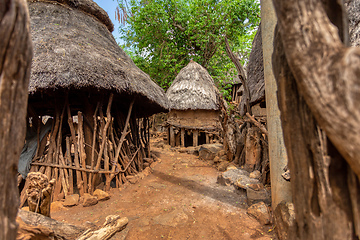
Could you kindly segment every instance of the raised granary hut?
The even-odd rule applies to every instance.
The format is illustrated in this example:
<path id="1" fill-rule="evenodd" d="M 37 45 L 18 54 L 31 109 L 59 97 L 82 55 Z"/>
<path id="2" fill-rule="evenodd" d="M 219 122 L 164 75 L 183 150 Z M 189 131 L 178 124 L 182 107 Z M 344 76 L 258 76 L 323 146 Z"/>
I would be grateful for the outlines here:
<path id="1" fill-rule="evenodd" d="M 27 139 L 19 165 L 19 171 L 24 178 L 30 170 L 44 173 L 49 179 L 55 179 L 53 200 L 58 200 L 69 194 L 78 193 L 82 196 L 86 193 L 92 193 L 97 186 L 102 185 L 107 191 L 111 187 L 118 187 L 127 181 L 127 176 L 137 174 L 150 164 L 145 161 L 150 158 L 149 137 L 149 124 L 148 117 L 156 113 L 168 111 L 168 103 L 164 92 L 148 75 L 141 71 L 118 45 L 111 33 L 113 26 L 106 12 L 91 0 L 38 0 L 28 1 L 31 20 L 31 29 L 34 51 L 29 91 Z"/>
<path id="2" fill-rule="evenodd" d="M 218 90 L 215 85 L 213 80 L 205 68 L 192 60 L 188 65 L 181 70 L 166 93 L 169 103 L 170 110 L 167 121 L 168 125 L 168 140 L 171 147 L 178 146 L 186 147 L 191 146 L 196 146 L 207 143 L 211 143 L 212 139 L 218 139 L 221 126 L 219 121 L 220 95 Z"/>

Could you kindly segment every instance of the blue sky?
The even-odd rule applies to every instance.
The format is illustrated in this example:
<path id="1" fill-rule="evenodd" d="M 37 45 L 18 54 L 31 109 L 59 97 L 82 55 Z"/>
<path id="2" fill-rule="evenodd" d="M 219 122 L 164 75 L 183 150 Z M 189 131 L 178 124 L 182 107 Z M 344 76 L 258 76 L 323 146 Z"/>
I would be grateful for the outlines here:
<path id="1" fill-rule="evenodd" d="M 120 23 L 116 20 L 115 19 L 115 10 L 118 5 L 116 0 L 94 0 L 97 4 L 107 12 L 111 20 L 114 25 L 114 30 L 112 33 L 118 43 L 122 43 L 122 42 L 119 37 L 119 27 Z"/>

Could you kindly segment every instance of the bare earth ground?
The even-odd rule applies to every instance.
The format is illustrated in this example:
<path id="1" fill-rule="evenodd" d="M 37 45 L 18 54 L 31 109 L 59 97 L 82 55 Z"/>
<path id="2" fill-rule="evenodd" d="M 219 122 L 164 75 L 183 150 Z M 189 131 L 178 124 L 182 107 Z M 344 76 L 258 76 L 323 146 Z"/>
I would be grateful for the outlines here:
<path id="1" fill-rule="evenodd" d="M 244 193 L 235 192 L 234 188 L 230 186 L 221 186 L 216 183 L 218 171 L 194 155 L 170 151 L 169 145 L 164 148 L 152 148 L 153 150 L 161 153 L 159 161 L 152 165 L 153 173 L 140 180 L 135 184 L 125 184 L 122 189 L 111 189 L 111 199 L 90 207 L 77 206 L 52 212 L 51 216 L 55 219 L 77 225 L 86 225 L 86 222 L 91 222 L 99 226 L 103 224 L 106 216 L 115 214 L 128 217 L 129 223 L 126 229 L 121 233 L 117 233 L 112 239 L 124 239 L 131 240 L 144 239 L 148 240 L 155 239 L 212 239 L 216 240 L 225 239 L 255 239 L 264 240 L 277 239 L 273 230 L 273 226 L 263 226 L 256 220 L 246 214 L 246 198 Z M 153 141 L 160 141 L 159 138 Z"/>

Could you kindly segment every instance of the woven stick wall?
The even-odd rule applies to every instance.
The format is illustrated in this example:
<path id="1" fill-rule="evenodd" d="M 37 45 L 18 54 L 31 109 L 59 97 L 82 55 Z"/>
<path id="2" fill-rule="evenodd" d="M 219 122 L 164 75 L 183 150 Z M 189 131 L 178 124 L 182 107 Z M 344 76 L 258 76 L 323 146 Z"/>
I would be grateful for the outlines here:
<path id="1" fill-rule="evenodd" d="M 44 116 L 39 116 L 39 120 L 37 125 L 38 139 L 38 146 L 37 151 L 31 165 L 31 172 L 36 171 L 43 173 L 50 179 L 55 179 L 56 181 L 53 193 L 53 200 L 58 200 L 69 194 L 79 193 L 81 197 L 85 193 L 92 193 L 97 185 L 104 181 L 105 190 L 109 191 L 111 186 L 116 187 L 120 187 L 123 183 L 127 182 L 126 176 L 136 174 L 144 169 L 144 158 L 149 157 L 149 123 L 148 118 L 136 118 L 133 110 L 134 100 L 129 105 L 128 113 L 124 114 L 115 106 L 113 106 L 113 95 L 111 94 L 106 103 L 98 101 L 93 116 L 84 116 L 83 112 L 79 111 L 75 114 L 67 100 L 66 102 L 55 109 L 51 131 L 40 142 L 40 128 L 44 125 L 41 120 Z M 92 142 L 86 142 L 84 131 L 84 124 L 92 125 Z M 21 195 L 22 204 L 24 204 L 26 184 Z M 92 117 L 93 124 L 88 123 Z M 91 149 L 87 154 L 85 148 Z"/>

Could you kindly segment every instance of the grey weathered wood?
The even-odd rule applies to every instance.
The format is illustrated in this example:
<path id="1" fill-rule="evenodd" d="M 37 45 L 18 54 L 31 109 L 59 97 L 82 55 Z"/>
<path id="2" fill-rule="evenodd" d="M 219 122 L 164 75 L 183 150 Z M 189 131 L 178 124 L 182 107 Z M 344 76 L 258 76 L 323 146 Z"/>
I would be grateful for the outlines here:
<path id="1" fill-rule="evenodd" d="M 175 147 L 175 138 L 174 127 L 172 126 L 170 126 L 170 145 L 171 147 Z"/>
<path id="2" fill-rule="evenodd" d="M 0 239 L 8 240 L 16 238 L 16 217 L 19 200 L 16 178 L 18 161 L 25 137 L 26 115 L 28 92 L 28 86 L 30 74 L 30 68 L 32 56 L 32 48 L 31 39 L 29 33 L 29 16 L 27 8 L 27 4 L 25 0 L 1 0 L 0 3 L 0 102 L 0 200 Z"/>
<path id="3" fill-rule="evenodd" d="M 198 146 L 198 142 L 199 132 L 198 130 L 193 130 L 193 145 L 194 147 Z"/>
<path id="4" fill-rule="evenodd" d="M 125 229 L 128 223 L 128 218 L 126 217 L 120 218 L 120 216 L 116 215 L 111 215 L 106 217 L 106 221 L 104 224 L 104 226 L 97 230 L 91 231 L 87 231 L 80 236 L 77 240 L 87 240 L 85 239 L 92 240 L 105 240 L 109 239 L 117 232 L 121 231 Z"/>
<path id="5" fill-rule="evenodd" d="M 69 224 L 57 221 L 48 217 L 46 217 L 40 214 L 28 211 L 20 210 L 19 209 L 18 215 L 25 223 L 34 226 L 40 226 L 45 227 L 52 230 L 55 234 L 56 235 L 63 238 L 64 239 L 74 239 L 83 233 L 86 229 L 86 228 Z"/>
<path id="6" fill-rule="evenodd" d="M 299 74 L 288 66 L 287 60 L 288 56 L 284 54 L 283 45 L 290 42 L 279 39 L 281 35 L 277 32 L 273 60 L 274 72 L 278 82 L 278 90 L 279 104 L 284 132 L 284 137 L 288 154 L 296 218 L 294 229 L 289 233 L 290 239 L 314 240 L 337 239 L 358 239 L 354 236 L 359 237 L 360 214 L 359 207 L 360 198 L 359 187 L 359 180 L 347 162 L 321 128 L 323 123 L 318 121 L 309 105 L 318 103 L 309 103 L 302 91 L 299 82 L 305 75 L 301 74 L 296 80 L 293 74 Z M 306 40 L 306 45 L 311 45 L 322 40 L 309 35 Z M 318 102 L 323 102 L 325 98 L 330 97 L 334 98 L 339 93 L 335 91 L 331 94 L 319 97 Z M 334 70 L 322 65 L 323 76 Z M 300 18 L 298 16 L 288 9 L 287 13 L 293 18 Z M 333 102 L 327 107 L 338 108 L 338 102 Z M 311 55 L 305 56 L 300 57 L 310 62 Z M 303 71 L 310 66 L 306 64 L 300 65 Z M 316 19 L 322 24 L 329 21 Z M 314 9 L 310 12 L 304 11 L 307 15 L 311 15 Z M 312 3 L 307 2 L 303 7 Z M 314 83 L 320 79 L 313 79 Z M 323 27 L 330 29 L 329 25 Z M 323 19 L 328 16 L 322 15 Z M 322 76 L 315 76 L 321 79 Z M 322 85 L 316 88 L 323 88 Z M 343 90 L 340 86 L 339 91 Z M 299 5 L 292 3 L 298 7 Z"/>
<path id="7" fill-rule="evenodd" d="M 181 133 L 180 131 L 181 137 L 181 146 L 184 147 L 185 147 L 185 129 L 181 128 Z"/>
<path id="8" fill-rule="evenodd" d="M 360 116 L 360 73 L 359 69 L 360 59 L 360 48 L 346 47 L 340 40 L 345 37 L 340 37 L 338 33 L 343 31 L 343 23 L 340 21 L 340 30 L 333 25 L 343 19 L 340 1 L 330 0 L 326 1 L 314 0 L 293 0 L 289 1 L 273 0 L 277 15 L 286 55 L 290 68 L 294 75 L 300 93 L 304 98 L 311 111 L 320 127 L 324 130 L 332 142 L 354 171 L 360 178 L 360 126 L 359 122 Z M 334 16 L 331 20 L 328 16 Z"/>

